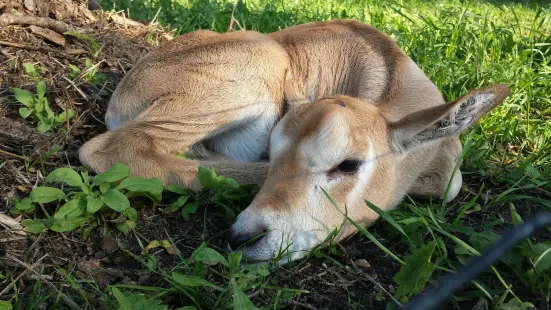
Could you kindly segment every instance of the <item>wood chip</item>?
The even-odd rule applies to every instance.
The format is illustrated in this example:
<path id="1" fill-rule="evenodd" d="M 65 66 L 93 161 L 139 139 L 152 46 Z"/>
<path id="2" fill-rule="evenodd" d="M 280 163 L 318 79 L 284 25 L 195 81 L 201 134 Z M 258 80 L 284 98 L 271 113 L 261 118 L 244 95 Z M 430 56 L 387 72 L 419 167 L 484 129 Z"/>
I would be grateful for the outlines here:
<path id="1" fill-rule="evenodd" d="M 13 233 L 15 233 L 19 235 L 26 236 L 27 234 L 22 230 L 23 228 L 19 221 L 16 220 L 9 216 L 4 213 L 0 213 L 0 222 L 9 228 L 14 230 Z"/>
<path id="2" fill-rule="evenodd" d="M 60 34 L 52 30 L 32 25 L 31 24 L 30 29 L 33 33 L 54 43 L 61 46 L 65 46 L 66 42 L 65 38 Z"/>
<path id="3" fill-rule="evenodd" d="M 113 22 L 120 25 L 138 28 L 145 27 L 145 25 L 139 22 L 114 14 L 110 16 L 110 17 Z"/>
<path id="4" fill-rule="evenodd" d="M 24 0 L 24 5 L 26 9 L 32 12 L 34 12 L 36 8 L 35 4 L 33 0 Z"/>

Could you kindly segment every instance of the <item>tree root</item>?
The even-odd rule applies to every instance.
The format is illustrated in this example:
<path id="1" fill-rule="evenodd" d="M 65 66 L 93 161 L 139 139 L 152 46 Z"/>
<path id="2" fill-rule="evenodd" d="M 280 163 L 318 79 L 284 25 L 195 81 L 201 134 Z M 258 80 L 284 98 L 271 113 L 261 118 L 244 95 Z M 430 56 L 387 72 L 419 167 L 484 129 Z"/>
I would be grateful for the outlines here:
<path id="1" fill-rule="evenodd" d="M 63 34 L 63 33 L 71 31 L 75 31 L 82 32 L 82 30 L 69 25 L 67 23 L 49 18 L 29 16 L 27 15 L 22 15 L 20 16 L 8 13 L 5 13 L 0 16 L 0 26 L 5 27 L 11 25 L 33 25 L 41 27 L 50 29 Z"/>

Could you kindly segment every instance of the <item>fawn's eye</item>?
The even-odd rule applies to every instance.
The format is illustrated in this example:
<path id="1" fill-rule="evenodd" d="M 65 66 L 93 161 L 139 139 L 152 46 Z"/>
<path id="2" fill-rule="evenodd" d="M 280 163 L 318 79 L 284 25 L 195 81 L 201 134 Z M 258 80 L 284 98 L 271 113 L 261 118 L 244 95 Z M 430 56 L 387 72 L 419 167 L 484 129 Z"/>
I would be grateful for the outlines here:
<path id="1" fill-rule="evenodd" d="M 336 167 L 331 170 L 330 173 L 342 173 L 351 174 L 356 173 L 362 164 L 363 162 L 359 160 L 353 159 L 347 159 L 342 162 Z"/>

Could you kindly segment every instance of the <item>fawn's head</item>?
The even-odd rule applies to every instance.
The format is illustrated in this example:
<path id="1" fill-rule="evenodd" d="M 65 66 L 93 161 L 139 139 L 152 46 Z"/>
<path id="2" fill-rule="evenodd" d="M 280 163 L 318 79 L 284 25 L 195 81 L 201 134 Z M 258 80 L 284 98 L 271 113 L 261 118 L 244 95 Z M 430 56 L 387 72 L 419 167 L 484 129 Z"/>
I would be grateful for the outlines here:
<path id="1" fill-rule="evenodd" d="M 273 130 L 270 143 L 270 169 L 267 178 L 260 191 L 249 207 L 240 214 L 231 229 L 230 243 L 231 249 L 242 251 L 250 260 L 268 260 L 286 248 L 292 260 L 305 256 L 311 248 L 321 243 L 346 221 L 345 213 L 351 218 L 361 224 L 372 222 L 379 216 L 365 205 L 365 198 L 382 209 L 395 199 L 393 191 L 396 185 L 397 164 L 411 148 L 426 146 L 442 138 L 456 135 L 472 126 L 475 122 L 504 100 L 509 91 L 506 86 L 497 85 L 471 92 L 452 103 L 441 105 L 411 114 L 396 122 L 389 122 L 377 106 L 347 96 L 336 96 L 296 106 L 285 115 Z M 346 224 L 337 238 L 341 239 L 355 232 L 353 226 Z M 335 208 L 323 191 L 327 192 L 339 209 Z"/>

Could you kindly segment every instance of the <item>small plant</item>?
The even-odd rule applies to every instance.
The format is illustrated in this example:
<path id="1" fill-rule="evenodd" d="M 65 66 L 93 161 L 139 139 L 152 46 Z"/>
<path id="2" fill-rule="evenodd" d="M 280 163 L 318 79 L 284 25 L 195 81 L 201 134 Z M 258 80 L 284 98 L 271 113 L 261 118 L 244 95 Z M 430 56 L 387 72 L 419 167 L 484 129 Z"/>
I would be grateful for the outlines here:
<path id="1" fill-rule="evenodd" d="M 75 116 L 75 111 L 72 109 L 68 109 L 57 115 L 55 115 L 51 109 L 47 99 L 45 96 L 46 92 L 45 81 L 38 81 L 37 86 L 37 97 L 30 91 L 17 88 L 13 89 L 15 97 L 19 102 L 25 106 L 20 108 L 19 111 L 20 116 L 26 119 L 31 115 L 37 123 L 37 129 L 39 133 L 43 133 L 56 130 L 59 126 L 63 124 L 69 119 Z"/>
<path id="2" fill-rule="evenodd" d="M 39 73 L 43 73 L 49 70 L 43 67 L 39 67 L 37 68 L 31 63 L 23 63 L 23 67 L 24 67 L 28 77 L 32 80 L 34 81 L 38 80 Z"/>
<path id="3" fill-rule="evenodd" d="M 134 228 L 137 215 L 137 211 L 131 207 L 127 197 L 139 195 L 146 196 L 157 201 L 161 199 L 163 187 L 161 181 L 155 178 L 147 179 L 129 175 L 129 168 L 122 164 L 116 164 L 109 170 L 96 176 L 90 184 L 87 172 L 79 173 L 70 168 L 59 168 L 51 172 L 46 180 L 51 183 L 59 182 L 64 183 L 67 187 L 62 189 L 44 186 L 37 187 L 31 192 L 30 196 L 16 201 L 13 209 L 14 213 L 29 213 L 36 209 L 35 204 L 43 204 L 57 202 L 61 205 L 49 219 L 35 219 L 22 221 L 25 230 L 34 233 L 38 233 L 48 229 L 58 232 L 71 231 L 87 223 L 88 227 L 82 231 L 85 236 L 105 218 L 104 213 L 108 211 L 117 213 L 118 217 L 115 221 L 118 229 L 123 232 L 127 232 Z"/>
<path id="4" fill-rule="evenodd" d="M 89 46 L 93 53 L 97 53 L 98 52 L 100 47 L 96 40 L 92 37 L 86 34 L 76 31 L 68 31 L 64 33 L 64 35 L 71 36 L 81 41 L 86 42 Z"/>
<path id="5" fill-rule="evenodd" d="M 185 220 L 189 219 L 190 215 L 195 213 L 200 206 L 214 205 L 223 208 L 229 217 L 234 217 L 244 208 L 248 206 L 258 191 L 258 185 L 240 185 L 233 179 L 217 175 L 213 167 L 207 168 L 199 166 L 198 177 L 202 189 L 198 192 L 193 191 L 189 189 L 184 189 L 177 186 L 169 186 L 165 189 L 172 194 L 178 197 L 170 206 L 163 210 L 164 213 L 172 213 L 181 210 L 182 215 Z"/>
<path id="6" fill-rule="evenodd" d="M 72 79 L 74 79 L 80 76 L 84 80 L 88 82 L 93 85 L 99 84 L 105 81 L 105 75 L 98 72 L 98 65 L 94 65 L 88 57 L 85 61 L 86 68 L 83 73 L 81 69 L 74 65 L 70 64 L 71 71 L 68 76 Z"/>
<path id="7" fill-rule="evenodd" d="M 179 269 L 170 271 L 162 269 L 153 255 L 148 255 L 147 261 L 138 256 L 132 255 L 151 271 L 160 274 L 170 284 L 170 288 L 136 286 L 132 288 L 158 292 L 155 296 L 161 296 L 169 294 L 181 294 L 185 302 L 192 304 L 179 309 L 185 309 L 190 310 L 199 308 L 220 309 L 242 309 L 247 310 L 257 309 L 245 292 L 249 290 L 257 291 L 262 295 L 268 293 L 265 291 L 276 291 L 277 296 L 273 308 L 277 308 L 278 300 L 287 300 L 308 291 L 270 286 L 265 284 L 265 279 L 270 274 L 268 263 L 242 264 L 242 254 L 235 252 L 228 254 L 227 258 L 214 249 L 208 247 L 205 242 L 192 253 L 188 260 L 180 256 L 182 262 Z M 115 285 L 110 287 L 118 303 L 120 309 L 145 309 L 140 307 L 134 308 L 125 308 L 126 305 L 130 305 L 145 299 L 145 295 L 122 292 L 117 288 L 122 286 Z M 167 309 L 152 298 L 147 301 L 153 309 Z M 207 270 L 217 269 L 216 274 L 220 276 L 215 279 L 206 279 Z"/>

